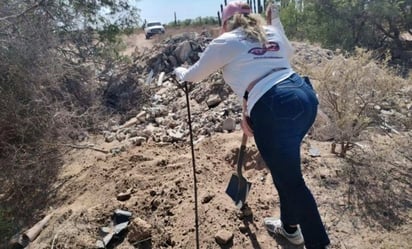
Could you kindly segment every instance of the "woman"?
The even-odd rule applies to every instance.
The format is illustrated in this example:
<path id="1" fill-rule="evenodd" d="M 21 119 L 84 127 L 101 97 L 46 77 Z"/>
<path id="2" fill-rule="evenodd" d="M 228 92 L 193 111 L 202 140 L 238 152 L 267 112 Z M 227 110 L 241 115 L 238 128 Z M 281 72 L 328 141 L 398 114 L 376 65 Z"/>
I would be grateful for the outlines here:
<path id="1" fill-rule="evenodd" d="M 222 16 L 222 34 L 209 44 L 198 61 L 188 69 L 181 67 L 176 68 L 174 72 L 180 80 L 194 82 L 200 81 L 217 70 L 222 69 L 224 80 L 243 101 L 243 117 L 241 125 L 244 132 L 249 136 L 254 136 L 255 142 L 261 155 L 270 171 L 280 199 L 281 218 L 265 217 L 264 224 L 269 232 L 280 234 L 290 242 L 297 245 L 304 243 L 307 249 L 314 249 L 327 248 L 330 242 L 320 217 L 315 200 L 304 182 L 301 171 L 300 158 L 300 146 L 303 138 L 313 123 L 316 117 L 318 101 L 310 83 L 306 81 L 293 71 L 290 64 L 290 58 L 294 52 L 285 34 L 274 5 L 269 6 L 267 10 L 267 21 L 269 25 L 265 25 L 260 16 L 252 13 L 250 7 L 244 2 L 231 2 L 224 8 Z"/>

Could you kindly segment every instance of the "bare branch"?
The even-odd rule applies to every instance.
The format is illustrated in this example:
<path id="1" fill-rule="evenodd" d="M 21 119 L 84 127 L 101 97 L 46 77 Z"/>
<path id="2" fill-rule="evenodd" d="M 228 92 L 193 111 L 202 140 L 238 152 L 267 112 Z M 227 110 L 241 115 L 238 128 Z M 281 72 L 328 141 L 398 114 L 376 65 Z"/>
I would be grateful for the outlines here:
<path id="1" fill-rule="evenodd" d="M 37 3 L 25 10 L 21 13 L 0 18 L 0 22 L 3 21 L 7 21 L 8 19 L 17 18 L 18 18 L 35 9 L 39 7 L 44 1 L 45 0 L 43 0 Z"/>
<path id="2" fill-rule="evenodd" d="M 94 146 L 89 144 L 85 145 L 81 145 L 69 144 L 60 144 L 63 146 L 67 146 L 71 148 L 78 149 L 89 149 L 104 153 L 104 154 L 108 154 L 109 152 L 109 151 L 93 147 Z"/>

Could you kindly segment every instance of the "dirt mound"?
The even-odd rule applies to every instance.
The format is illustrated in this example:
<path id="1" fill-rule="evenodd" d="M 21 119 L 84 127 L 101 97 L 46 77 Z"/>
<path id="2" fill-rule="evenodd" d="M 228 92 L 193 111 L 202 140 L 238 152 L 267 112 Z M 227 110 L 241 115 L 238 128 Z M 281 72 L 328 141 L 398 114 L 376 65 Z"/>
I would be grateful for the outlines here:
<path id="1" fill-rule="evenodd" d="M 128 237 L 111 245 L 116 248 L 150 248 L 195 248 L 195 221 L 193 175 L 189 145 L 159 145 L 149 143 L 116 155 L 107 156 L 97 152 L 73 151 L 68 157 L 56 187 L 57 191 L 54 198 L 53 218 L 48 226 L 30 248 L 49 248 L 53 242 L 56 248 L 95 248 L 96 240 L 103 238 L 98 235 L 100 228 L 108 225 L 113 211 L 117 209 L 126 210 L 151 225 L 150 236 L 133 244 L 128 241 Z M 220 248 L 215 239 L 216 234 L 223 229 L 234 236 L 230 243 L 222 248 L 288 248 L 302 248 L 289 246 L 282 238 L 272 237 L 262 226 L 264 216 L 279 215 L 278 208 L 279 204 L 270 175 L 266 169 L 256 170 L 258 159 L 257 151 L 252 140 L 248 144 L 245 176 L 253 185 L 248 201 L 248 209 L 242 212 L 236 209 L 232 201 L 225 193 L 229 179 L 234 169 L 235 161 L 241 138 L 241 131 L 230 133 L 221 133 L 204 140 L 195 146 L 199 220 L 200 244 L 203 248 Z M 344 163 L 329 153 L 329 143 L 317 142 L 307 139 L 302 148 L 303 156 L 303 170 L 305 178 L 317 199 L 320 211 L 334 244 L 334 248 L 391 248 L 384 245 L 406 248 L 412 241 L 401 235 L 411 233 L 406 212 L 402 215 L 400 223 L 391 225 L 392 233 L 379 225 L 380 220 L 374 220 L 369 224 L 357 213 L 362 206 L 356 208 L 348 203 L 349 195 L 346 182 L 342 182 L 342 168 Z M 131 190 L 131 198 L 125 201 L 118 201 L 116 195 Z M 321 157 L 311 157 L 308 150 L 314 146 L 320 150 Z M 385 222 L 392 223 L 387 217 Z"/>

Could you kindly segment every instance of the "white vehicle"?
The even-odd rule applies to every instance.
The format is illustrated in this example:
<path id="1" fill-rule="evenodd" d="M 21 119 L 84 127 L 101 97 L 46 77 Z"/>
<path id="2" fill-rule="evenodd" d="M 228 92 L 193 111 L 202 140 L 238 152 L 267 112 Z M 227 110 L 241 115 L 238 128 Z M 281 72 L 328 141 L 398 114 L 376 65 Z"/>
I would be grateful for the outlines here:
<path id="1" fill-rule="evenodd" d="M 156 34 L 161 34 L 165 33 L 165 29 L 161 22 L 147 22 L 144 29 L 145 35 L 147 40 L 148 39 L 152 36 Z"/>

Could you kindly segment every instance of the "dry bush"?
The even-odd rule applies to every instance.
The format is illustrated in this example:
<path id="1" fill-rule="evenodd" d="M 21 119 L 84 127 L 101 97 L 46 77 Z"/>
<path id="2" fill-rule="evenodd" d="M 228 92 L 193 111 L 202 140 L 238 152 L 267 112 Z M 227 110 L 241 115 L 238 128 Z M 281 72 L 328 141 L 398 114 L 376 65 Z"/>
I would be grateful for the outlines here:
<path id="1" fill-rule="evenodd" d="M 127 1 L 96 1 L 89 3 L 82 1 L 14 0 L 5 0 L 0 2 L 0 67 L 0 190 L 0 233 L 0 248 L 4 245 L 10 232 L 16 232 L 28 225 L 47 207 L 49 199 L 53 196 L 53 185 L 62 162 L 60 157 L 65 151 L 61 145 L 65 143 L 77 143 L 88 132 L 97 129 L 99 122 L 107 117 L 101 115 L 103 111 L 100 96 L 102 90 L 98 76 L 106 66 L 109 72 L 118 59 L 116 35 L 128 23 L 117 20 L 115 25 L 109 25 L 99 14 L 98 10 L 103 7 L 114 8 L 114 12 L 130 13 L 134 11 L 127 6 Z M 93 31 L 97 21 L 101 21 L 107 29 Z M 11 217 L 4 220 L 4 216 Z"/>
<path id="2" fill-rule="evenodd" d="M 337 143 L 341 144 L 339 155 L 346 158 L 338 176 L 347 186 L 347 203 L 345 207 L 351 212 L 359 213 L 363 220 L 372 227 L 379 227 L 388 230 L 393 230 L 408 222 L 408 209 L 411 205 L 410 177 L 411 173 L 410 164 L 412 157 L 410 146 L 410 131 L 411 127 L 410 108 L 412 91 L 409 80 L 399 77 L 393 69 L 385 66 L 385 62 L 380 63 L 373 59 L 370 53 L 359 49 L 354 57 L 346 57 L 341 55 L 328 59 L 317 60 L 313 63 L 296 63 L 299 72 L 310 75 L 319 96 L 320 104 L 318 119 L 323 122 L 317 125 L 312 135 L 315 139 L 325 134 L 316 134 L 316 132 L 328 132 L 327 136 Z M 393 114 L 385 115 L 382 110 Z M 387 129 L 389 126 L 396 129 Z"/>
<path id="3" fill-rule="evenodd" d="M 67 136 L 77 132 L 88 117 L 78 117 L 90 106 L 89 91 L 78 80 L 75 75 L 69 75 L 63 71 L 59 71 L 59 65 L 55 59 L 54 63 L 48 64 L 41 58 L 32 58 L 34 64 L 25 61 L 23 55 L 19 59 L 19 54 L 14 53 L 8 60 L 0 62 L 0 74 L 4 77 L 0 78 L 0 172 L 0 187 L 2 191 L 0 209 L 7 206 L 7 217 L 11 217 L 12 231 L 16 232 L 25 224 L 31 223 L 32 219 L 36 219 L 39 211 L 47 207 L 47 201 L 50 194 L 51 187 L 62 163 L 60 159 L 60 150 L 57 143 L 64 141 Z M 50 53 L 46 56 L 50 59 L 56 58 Z M 38 53 L 42 58 L 45 54 Z M 1 245 L 6 241 L 0 241 Z"/>
<path id="4" fill-rule="evenodd" d="M 112 109 L 114 112 L 127 115 L 130 111 L 134 111 L 139 110 L 142 105 L 148 101 L 149 97 L 149 89 L 145 89 L 145 87 L 139 82 L 138 78 L 139 76 L 132 72 L 133 68 L 128 67 L 130 66 L 126 66 L 108 78 L 108 81 L 103 90 L 103 97 L 104 105 Z"/>
<path id="5" fill-rule="evenodd" d="M 374 134 L 372 141 L 362 147 L 356 147 L 348 153 L 347 160 L 347 167 L 343 167 L 343 173 L 342 177 L 346 179 L 348 190 L 347 194 L 348 200 L 347 207 L 360 213 L 363 220 L 372 227 L 378 225 L 387 230 L 393 230 L 408 222 L 409 208 L 412 205 L 410 180 L 411 174 L 410 164 L 411 160 L 410 138 L 406 136 L 388 136 Z"/>
<path id="6" fill-rule="evenodd" d="M 14 234 L 12 234 L 13 230 L 13 225 L 9 215 L 8 217 L 7 209 L 3 207 L 0 207 L 0 234 L 4 237 L 10 237 Z M 0 246 L 2 244 L 0 239 Z"/>
<path id="7" fill-rule="evenodd" d="M 314 78 L 319 81 L 317 89 L 319 95 L 321 111 L 328 116 L 333 134 L 334 141 L 341 145 L 340 155 L 344 157 L 347 151 L 352 145 L 359 135 L 369 127 L 375 125 L 380 125 L 383 121 L 379 113 L 379 107 L 401 91 L 402 87 L 407 86 L 407 81 L 398 76 L 387 66 L 372 59 L 371 53 L 358 49 L 356 55 L 348 58 L 341 55 L 335 57 L 316 68 L 316 72 Z"/>
<path id="8" fill-rule="evenodd" d="M 6 243 L 7 236 L 18 231 L 24 226 L 31 223 L 40 212 L 46 208 L 52 185 L 62 163 L 60 159 L 61 151 L 58 144 L 68 140 L 68 135 L 77 134 L 82 128 L 91 127 L 91 120 L 90 111 L 96 103 L 90 83 L 90 77 L 95 76 L 91 69 L 66 58 L 58 52 L 60 41 L 53 27 L 51 18 L 39 10 L 39 5 L 33 4 L 31 9 L 26 1 L 27 6 L 14 1 L 9 1 L 4 5 L 0 3 L 0 16 L 5 17 L 0 19 L 0 92 L 0 188 L 2 192 L 0 199 L 0 222 L 4 221 L 3 214 L 8 217 L 9 225 L 2 226 L 0 242 L 0 247 Z"/>

